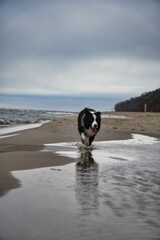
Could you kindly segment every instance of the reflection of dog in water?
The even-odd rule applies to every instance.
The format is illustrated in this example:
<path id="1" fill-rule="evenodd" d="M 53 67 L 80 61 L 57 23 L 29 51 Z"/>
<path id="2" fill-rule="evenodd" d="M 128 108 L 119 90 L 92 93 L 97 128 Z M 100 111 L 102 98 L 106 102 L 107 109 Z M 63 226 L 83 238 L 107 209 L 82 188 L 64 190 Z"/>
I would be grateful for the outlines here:
<path id="1" fill-rule="evenodd" d="M 81 151 L 80 159 L 76 166 L 76 186 L 75 190 L 76 194 L 76 197 L 81 207 L 82 211 L 83 214 L 88 216 L 90 214 L 97 211 L 99 205 L 98 190 L 99 181 L 98 172 L 98 165 L 93 159 L 91 150 L 83 148 L 79 150 Z"/>
<path id="2" fill-rule="evenodd" d="M 91 150 L 87 149 L 83 149 L 83 151 L 81 153 L 81 157 L 80 161 L 77 162 L 77 166 L 81 167 L 85 169 L 87 168 L 94 167 L 96 165 L 97 165 L 94 160 L 92 156 Z"/>

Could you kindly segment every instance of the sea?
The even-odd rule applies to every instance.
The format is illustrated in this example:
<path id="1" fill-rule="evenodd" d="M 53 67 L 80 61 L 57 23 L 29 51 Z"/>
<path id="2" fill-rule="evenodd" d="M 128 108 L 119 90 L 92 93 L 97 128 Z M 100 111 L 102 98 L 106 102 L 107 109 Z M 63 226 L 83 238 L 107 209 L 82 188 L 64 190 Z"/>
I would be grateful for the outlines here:
<path id="1" fill-rule="evenodd" d="M 114 107 L 115 104 L 120 101 L 123 100 L 127 99 L 127 96 L 117 96 L 113 95 L 113 96 L 108 95 L 104 96 L 105 95 L 91 96 L 49 96 L 27 95 L 14 95 L 0 94 L 0 108 L 29 109 L 41 110 L 64 111 L 79 111 L 85 107 L 89 107 L 94 108 L 100 111 L 111 111 Z"/>
<path id="2" fill-rule="evenodd" d="M 58 117 L 62 117 L 66 115 L 68 116 L 72 116 L 76 114 L 74 112 L 58 111 L 41 110 L 23 109 L 12 109 L 0 108 L 0 126 L 2 127 L 6 125 L 11 125 L 9 126 L 21 124 L 26 124 L 41 123 L 48 120 L 53 120 Z"/>

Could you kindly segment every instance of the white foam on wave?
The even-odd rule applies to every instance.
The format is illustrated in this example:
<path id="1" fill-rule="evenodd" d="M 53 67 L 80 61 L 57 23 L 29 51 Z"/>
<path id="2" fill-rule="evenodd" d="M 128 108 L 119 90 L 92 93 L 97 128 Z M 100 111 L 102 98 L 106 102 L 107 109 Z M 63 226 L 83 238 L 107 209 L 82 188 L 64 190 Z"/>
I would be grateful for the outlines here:
<path id="1" fill-rule="evenodd" d="M 104 118 L 109 118 L 113 119 L 111 118 L 118 119 L 124 119 L 128 118 L 128 117 L 121 115 L 107 114 L 102 114 L 101 117 Z"/>
<path id="2" fill-rule="evenodd" d="M 101 141 L 100 145 L 101 143 L 102 145 L 107 143 L 108 144 L 118 144 L 116 143 L 120 144 L 131 145 L 148 144 L 152 144 L 156 142 L 157 141 L 159 140 L 157 138 L 144 135 L 136 134 L 132 134 L 132 138 L 131 139 L 123 140 L 119 140 L 105 141 Z"/>
<path id="3" fill-rule="evenodd" d="M 81 158 L 82 154 L 89 152 L 93 153 L 92 154 L 94 159 L 103 160 L 115 159 L 128 160 L 133 160 L 137 158 L 136 153 L 136 148 L 142 145 L 144 146 L 153 144 L 159 141 L 158 140 L 157 138 L 136 134 L 132 134 L 132 139 L 125 140 L 99 141 L 95 141 L 93 145 L 89 148 L 84 148 L 80 142 L 68 142 L 70 143 L 65 142 L 57 143 L 45 144 L 45 151 L 50 151 L 59 154 L 59 155 L 69 157 L 75 159 Z"/>
<path id="4" fill-rule="evenodd" d="M 0 136 L 0 139 L 11 137 L 13 137 L 18 135 L 20 134 L 12 134 L 8 135 Z"/>
<path id="5" fill-rule="evenodd" d="M 49 121 L 45 121 L 45 122 L 40 123 L 24 124 L 16 126 L 12 126 L 1 128 L 0 129 L 0 138 L 11 137 L 14 135 L 7 135 L 14 132 L 24 131 L 22 130 L 27 130 L 40 127 L 45 123 Z"/>
<path id="6" fill-rule="evenodd" d="M 86 149 L 91 149 L 97 146 L 97 145 L 102 146 L 110 144 L 128 144 L 126 145 L 135 144 L 152 144 L 158 141 L 158 139 L 154 137 L 147 136 L 138 134 L 132 134 L 132 138 L 131 139 L 123 140 L 119 140 L 101 141 L 95 141 L 92 146 L 93 147 L 88 148 L 87 146 Z M 59 143 L 55 143 L 45 144 L 46 147 L 51 149 L 52 145 L 54 147 L 62 147 L 77 148 L 78 145 L 79 147 L 81 143 L 79 142 L 61 142 Z"/>

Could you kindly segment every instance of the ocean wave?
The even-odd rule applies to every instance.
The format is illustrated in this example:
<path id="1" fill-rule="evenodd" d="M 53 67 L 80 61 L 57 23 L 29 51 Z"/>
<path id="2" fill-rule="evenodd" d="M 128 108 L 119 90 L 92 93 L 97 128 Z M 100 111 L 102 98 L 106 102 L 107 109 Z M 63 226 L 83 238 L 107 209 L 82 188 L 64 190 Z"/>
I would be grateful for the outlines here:
<path id="1" fill-rule="evenodd" d="M 10 125 L 27 124 L 37 123 L 41 123 L 47 120 L 53 120 L 58 117 L 68 116 L 72 116 L 75 114 L 71 112 L 47 111 L 43 110 L 37 110 L 19 109 L 0 109 L 0 126 Z"/>

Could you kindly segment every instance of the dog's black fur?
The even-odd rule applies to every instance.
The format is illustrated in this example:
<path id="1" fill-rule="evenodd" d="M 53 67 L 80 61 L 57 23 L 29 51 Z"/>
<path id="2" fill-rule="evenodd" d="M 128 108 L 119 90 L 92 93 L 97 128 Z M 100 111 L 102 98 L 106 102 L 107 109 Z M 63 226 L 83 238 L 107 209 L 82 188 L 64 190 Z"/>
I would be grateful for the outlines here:
<path id="1" fill-rule="evenodd" d="M 79 113 L 78 118 L 78 130 L 80 134 L 82 143 L 86 145 L 86 146 L 90 146 L 92 143 L 96 135 L 100 129 L 101 123 L 101 114 L 100 112 L 96 112 L 94 109 L 86 108 Z"/>

